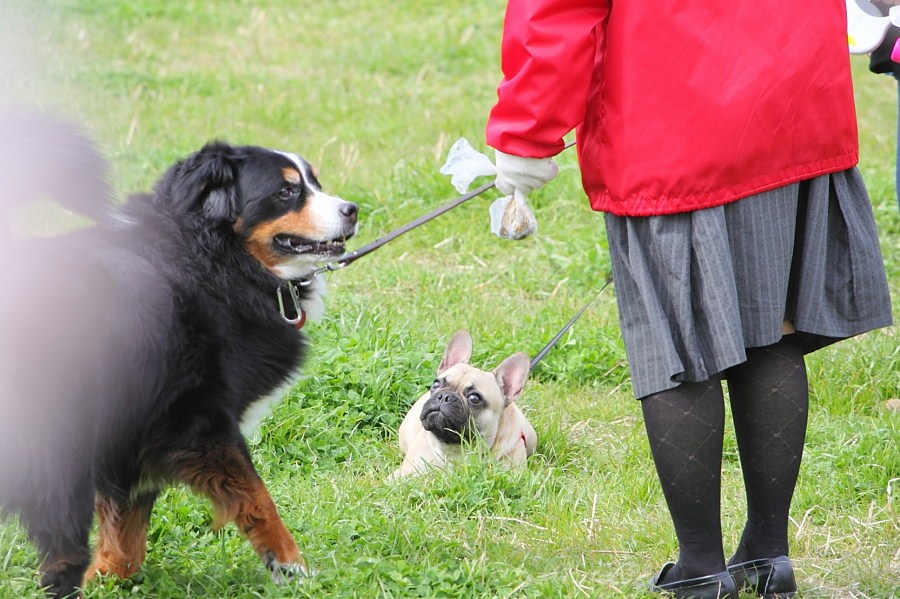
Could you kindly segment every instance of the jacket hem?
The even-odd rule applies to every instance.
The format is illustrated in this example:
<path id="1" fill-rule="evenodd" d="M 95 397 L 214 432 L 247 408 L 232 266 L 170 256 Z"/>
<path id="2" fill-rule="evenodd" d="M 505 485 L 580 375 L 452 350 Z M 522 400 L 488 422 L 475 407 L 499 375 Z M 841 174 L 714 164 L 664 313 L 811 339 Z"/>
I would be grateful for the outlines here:
<path id="1" fill-rule="evenodd" d="M 839 157 L 820 161 L 798 167 L 793 167 L 772 175 L 765 176 L 764 181 L 760 183 L 760 177 L 723 189 L 694 194 L 671 196 L 633 196 L 622 199 L 614 199 L 607 189 L 586 192 L 593 210 L 612 214 L 618 216 L 634 217 L 655 216 L 688 212 L 722 205 L 774 189 L 812 178 L 852 168 L 858 164 L 858 150 Z"/>

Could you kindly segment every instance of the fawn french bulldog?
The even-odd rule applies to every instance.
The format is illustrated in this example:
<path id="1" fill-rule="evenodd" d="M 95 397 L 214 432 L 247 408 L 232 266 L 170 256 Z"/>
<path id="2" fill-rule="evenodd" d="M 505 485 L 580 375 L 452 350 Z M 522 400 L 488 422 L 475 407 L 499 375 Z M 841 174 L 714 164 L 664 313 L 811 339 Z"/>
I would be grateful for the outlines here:
<path id="1" fill-rule="evenodd" d="M 405 476 L 425 472 L 431 467 L 440 467 L 461 451 L 463 440 L 469 442 L 481 438 L 497 460 L 516 466 L 522 465 L 534 451 L 537 441 L 536 432 L 515 403 L 524 388 L 530 368 L 528 355 L 520 351 L 507 358 L 491 372 L 478 369 L 468 364 L 472 351 L 472 337 L 466 330 L 460 330 L 453 336 L 446 349 L 438 369 L 437 377 L 428 391 L 421 396 L 406 415 L 399 429 L 399 444 L 404 456 L 402 464 L 391 476 L 392 480 Z"/>

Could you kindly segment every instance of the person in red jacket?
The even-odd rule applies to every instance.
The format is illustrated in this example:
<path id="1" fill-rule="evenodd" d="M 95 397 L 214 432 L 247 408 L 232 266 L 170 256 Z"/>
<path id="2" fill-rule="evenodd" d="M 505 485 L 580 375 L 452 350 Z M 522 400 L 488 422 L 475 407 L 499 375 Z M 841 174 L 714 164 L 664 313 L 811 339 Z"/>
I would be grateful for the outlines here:
<path id="1" fill-rule="evenodd" d="M 502 193 L 529 193 L 557 174 L 552 157 L 563 149 L 563 137 L 575 128 L 583 186 L 593 208 L 604 214 L 621 326 L 635 395 L 640 401 L 651 452 L 679 543 L 678 561 L 666 564 L 651 580 L 651 589 L 681 597 L 738 597 L 738 587 L 769 597 L 793 595 L 797 587 L 788 553 L 788 515 L 801 461 L 807 423 L 808 389 L 803 355 L 829 344 L 891 323 L 890 300 L 870 202 L 857 168 L 858 141 L 843 2 L 793 3 L 773 0 L 616 2 L 608 0 L 508 0 L 501 47 L 503 79 L 486 127 L 487 144 L 496 149 L 497 187 Z M 747 496 L 747 520 L 739 543 L 726 563 L 720 520 L 720 479 L 725 411 L 722 379 L 727 383 Z"/>

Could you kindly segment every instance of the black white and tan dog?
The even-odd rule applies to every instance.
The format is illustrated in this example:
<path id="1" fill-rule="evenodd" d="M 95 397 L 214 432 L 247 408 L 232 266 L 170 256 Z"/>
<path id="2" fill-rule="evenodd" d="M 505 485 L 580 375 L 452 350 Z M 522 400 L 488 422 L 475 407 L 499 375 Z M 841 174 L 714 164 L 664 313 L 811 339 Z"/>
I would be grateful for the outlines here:
<path id="1" fill-rule="evenodd" d="M 0 264 L 3 286 L 0 296 L 0 408 L 0 502 L 5 512 L 17 514 L 42 555 L 41 580 L 51 597 L 74 596 L 85 580 L 97 573 L 126 577 L 138 571 L 145 557 L 148 523 L 156 497 L 167 484 L 184 484 L 211 499 L 219 523 L 234 522 L 277 581 L 307 574 L 305 562 L 255 469 L 241 431 L 295 378 L 306 348 L 303 334 L 280 313 L 275 291 L 288 280 L 304 277 L 315 264 L 341 253 L 357 227 L 357 205 L 323 193 L 310 164 L 293 154 L 257 147 L 213 142 L 170 167 L 150 194 L 133 197 L 119 207 L 109 209 L 98 224 L 52 238 L 4 239 Z M 312 316 L 322 308 L 321 286 L 316 278 L 311 285 L 295 287 L 302 308 Z M 88 544 L 94 513 L 99 518 L 99 536 L 93 561 Z M 48 179 L 69 171 L 48 160 L 42 173 Z M 96 197 L 81 211 L 96 215 L 105 198 Z"/>
<path id="2" fill-rule="evenodd" d="M 506 358 L 492 371 L 485 371 L 469 365 L 473 347 L 472 337 L 466 330 L 460 330 L 451 338 L 439 365 L 436 378 L 429 389 L 415 403 L 405 417 L 398 431 L 399 444 L 404 457 L 400 467 L 390 476 L 391 481 L 408 475 L 426 473 L 430 468 L 441 467 L 456 456 L 466 444 L 483 441 L 498 461 L 513 466 L 523 465 L 536 448 L 537 434 L 516 403 L 525 386 L 530 368 L 528 355 L 520 351 Z"/>

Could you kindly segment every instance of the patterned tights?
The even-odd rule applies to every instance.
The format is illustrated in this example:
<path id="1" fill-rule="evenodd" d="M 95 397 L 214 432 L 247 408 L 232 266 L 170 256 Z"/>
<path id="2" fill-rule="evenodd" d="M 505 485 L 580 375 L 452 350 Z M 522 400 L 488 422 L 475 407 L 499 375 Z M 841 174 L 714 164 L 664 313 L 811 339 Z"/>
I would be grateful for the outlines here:
<path id="1" fill-rule="evenodd" d="M 786 555 L 788 551 L 787 529 L 789 509 L 800 466 L 807 422 L 808 388 L 802 350 L 793 335 L 788 335 L 775 345 L 747 350 L 747 361 L 725 372 L 747 497 L 747 521 L 739 544 L 730 562 Z M 698 383 L 683 383 L 678 387 L 648 396 L 642 400 L 642 409 L 652 455 L 679 542 L 679 561 L 662 582 L 708 575 L 725 570 L 720 513 L 721 463 L 725 409 L 721 384 L 717 379 Z"/>

